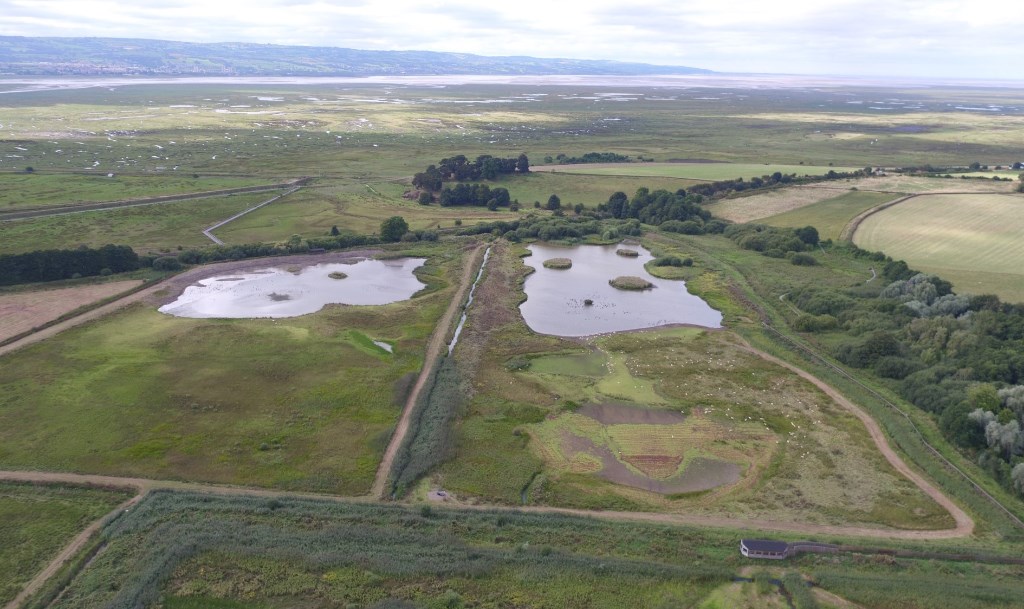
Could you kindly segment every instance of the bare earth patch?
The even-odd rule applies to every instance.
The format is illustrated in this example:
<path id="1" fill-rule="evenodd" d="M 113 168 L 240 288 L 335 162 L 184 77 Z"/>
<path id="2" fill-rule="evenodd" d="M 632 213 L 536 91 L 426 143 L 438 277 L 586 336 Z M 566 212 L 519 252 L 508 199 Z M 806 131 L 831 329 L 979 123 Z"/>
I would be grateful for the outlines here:
<path id="1" fill-rule="evenodd" d="M 141 279 L 79 286 L 67 288 L 51 289 L 20 293 L 0 294 L 0 340 L 4 340 L 55 319 L 80 307 L 116 295 L 141 285 Z"/>

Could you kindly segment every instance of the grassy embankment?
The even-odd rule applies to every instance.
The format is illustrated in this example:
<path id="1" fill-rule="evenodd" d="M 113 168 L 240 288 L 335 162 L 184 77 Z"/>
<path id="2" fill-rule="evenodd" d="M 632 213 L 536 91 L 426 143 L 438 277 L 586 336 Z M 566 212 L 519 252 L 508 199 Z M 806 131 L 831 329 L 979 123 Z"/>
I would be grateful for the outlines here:
<path id="1" fill-rule="evenodd" d="M 0 467 L 56 470 L 190 480 L 353 494 L 366 493 L 400 410 L 408 377 L 420 369 L 425 342 L 451 295 L 461 260 L 452 244 L 418 248 L 416 252 L 431 257 L 420 275 L 435 291 L 405 302 L 375 307 L 330 307 L 312 315 L 283 319 L 224 320 L 175 318 L 157 312 L 151 305 L 140 304 L 6 356 L 0 375 Z M 366 336 L 394 344 L 394 355 L 367 343 Z"/>

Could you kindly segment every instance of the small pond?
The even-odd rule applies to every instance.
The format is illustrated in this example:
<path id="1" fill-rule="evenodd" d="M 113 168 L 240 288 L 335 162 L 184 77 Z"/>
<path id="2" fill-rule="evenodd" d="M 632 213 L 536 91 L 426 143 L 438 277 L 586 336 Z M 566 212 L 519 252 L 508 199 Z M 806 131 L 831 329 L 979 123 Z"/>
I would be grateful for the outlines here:
<path id="1" fill-rule="evenodd" d="M 527 247 L 533 254 L 523 260 L 535 270 L 524 283 L 528 300 L 519 307 L 527 325 L 538 333 L 569 337 L 576 337 L 678 324 L 687 324 L 712 328 L 721 327 L 722 315 L 700 298 L 689 293 L 683 281 L 659 279 L 647 273 L 643 266 L 654 257 L 640 245 L 582 246 L 566 247 L 534 244 Z M 640 291 L 627 291 L 614 288 L 607 283 L 618 276 L 638 276 L 656 286 L 652 289 Z M 570 258 L 573 265 L 568 269 L 546 269 L 542 262 L 552 258 Z M 640 253 L 635 258 L 618 255 L 616 251 L 625 247 Z"/>
<path id="2" fill-rule="evenodd" d="M 333 263 L 295 268 L 283 266 L 205 278 L 186 288 L 177 300 L 160 308 L 160 312 L 180 317 L 197 318 L 272 318 L 293 317 L 317 312 L 327 304 L 380 305 L 406 300 L 425 286 L 412 272 L 427 260 L 421 257 L 385 260 L 363 260 L 353 264 Z"/>

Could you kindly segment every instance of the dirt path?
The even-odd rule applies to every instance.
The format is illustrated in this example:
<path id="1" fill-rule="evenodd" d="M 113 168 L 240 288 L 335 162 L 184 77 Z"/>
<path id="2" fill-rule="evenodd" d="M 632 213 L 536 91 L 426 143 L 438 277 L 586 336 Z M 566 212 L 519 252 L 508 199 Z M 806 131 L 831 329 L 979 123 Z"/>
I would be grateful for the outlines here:
<path id="1" fill-rule="evenodd" d="M 842 395 L 828 384 L 806 371 L 758 349 L 743 341 L 742 348 L 764 359 L 789 370 L 813 384 L 833 400 L 856 416 L 865 426 L 879 451 L 894 468 L 950 513 L 956 523 L 956 527 L 952 529 L 934 531 L 894 531 L 890 536 L 894 538 L 913 539 L 937 539 L 968 536 L 974 531 L 974 521 L 963 510 L 931 483 L 907 465 L 891 447 L 877 422 L 866 412 Z M 908 538 L 901 533 L 916 533 Z M 852 529 L 839 527 L 848 531 Z"/>
<path id="2" fill-rule="evenodd" d="M 401 416 L 380 464 L 371 491 L 371 496 L 375 498 L 384 498 L 385 488 L 396 455 L 408 431 L 412 413 L 419 395 L 433 372 L 439 358 L 446 348 L 446 336 L 460 310 L 472 283 L 474 272 L 479 267 L 484 249 L 484 244 L 478 244 L 465 265 L 458 290 L 453 296 L 451 303 L 443 316 L 439 321 L 429 342 L 424 357 L 424 364 L 414 386 L 407 399 Z"/>

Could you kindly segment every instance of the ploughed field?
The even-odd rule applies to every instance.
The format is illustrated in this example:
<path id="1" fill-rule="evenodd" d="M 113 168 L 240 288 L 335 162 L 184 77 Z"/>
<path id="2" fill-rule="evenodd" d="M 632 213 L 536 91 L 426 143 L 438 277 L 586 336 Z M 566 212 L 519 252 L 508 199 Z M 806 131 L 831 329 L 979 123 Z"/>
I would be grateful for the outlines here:
<path id="1" fill-rule="evenodd" d="M 865 249 L 882 251 L 895 258 L 904 260 L 913 268 L 932 273 L 952 282 L 957 293 L 976 294 L 996 294 L 1008 302 L 1024 302 L 1024 244 L 1020 237 L 1024 230 L 1024 196 L 987 194 L 946 194 L 915 197 L 872 215 L 863 221 L 854 235 L 855 243 Z"/>

